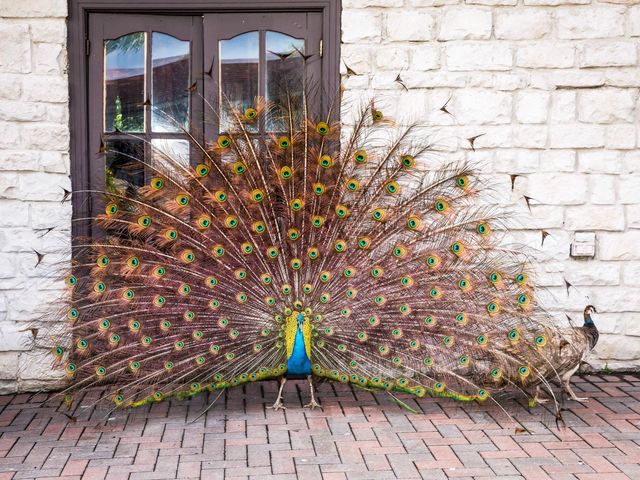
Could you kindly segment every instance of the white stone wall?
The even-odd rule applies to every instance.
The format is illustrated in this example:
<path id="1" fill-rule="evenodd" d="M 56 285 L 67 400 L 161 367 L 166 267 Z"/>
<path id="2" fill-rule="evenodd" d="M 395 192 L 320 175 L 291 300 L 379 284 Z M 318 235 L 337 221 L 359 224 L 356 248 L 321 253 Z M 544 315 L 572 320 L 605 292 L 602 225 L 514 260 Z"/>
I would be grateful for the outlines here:
<path id="1" fill-rule="evenodd" d="M 530 195 L 532 215 L 519 236 L 532 245 L 539 244 L 541 228 L 552 234 L 545 240 L 542 283 L 550 288 L 543 300 L 552 310 L 568 310 L 577 320 L 586 301 L 599 307 L 598 325 L 603 334 L 592 361 L 594 367 L 629 368 L 640 366 L 640 153 L 637 149 L 640 76 L 638 61 L 640 33 L 640 6 L 636 0 L 599 3 L 594 0 L 469 0 L 467 5 L 456 0 L 343 0 L 342 59 L 360 75 L 343 79 L 349 93 L 376 92 L 392 100 L 392 109 L 405 116 L 430 119 L 441 138 L 465 138 L 480 134 L 473 153 L 463 139 L 460 148 L 447 154 L 482 160 L 489 166 L 506 202 L 525 210 L 522 194 Z M 69 174 L 68 87 L 66 71 L 66 0 L 0 0 L 0 392 L 45 388 L 55 382 L 39 351 L 31 350 L 32 332 L 25 330 L 38 308 L 59 292 L 39 280 L 56 248 L 70 236 L 70 203 L 60 204 L 63 188 L 70 189 Z M 594 231 L 598 240 L 595 259 L 576 260 L 569 257 L 569 246 L 576 231 Z M 515 181 L 515 192 L 510 193 L 510 174 L 522 174 Z M 437 111 L 447 101 L 453 117 Z M 37 269 L 34 250 L 46 255 Z M 409 91 L 393 81 L 399 72 Z M 54 232 L 43 236 L 43 230 L 56 225 Z M 566 294 L 565 279 L 573 285 Z"/>
<path id="2" fill-rule="evenodd" d="M 70 236 L 71 207 L 69 203 L 61 204 L 63 188 L 70 189 L 69 173 L 68 82 L 67 77 L 66 26 L 67 0 L 0 0 L 0 392 L 45 388 L 53 382 L 50 365 L 44 361 L 40 349 L 33 349 L 33 335 L 27 323 L 38 315 L 37 309 L 57 294 L 55 287 L 39 278 L 53 259 L 53 254 Z M 37 257 L 33 250 L 46 255 L 36 269 Z M 54 226 L 55 230 L 45 235 L 43 230 Z"/>
<path id="3" fill-rule="evenodd" d="M 531 197 L 532 216 L 520 215 L 521 231 L 515 233 L 519 240 L 540 250 L 539 257 L 544 259 L 538 281 L 548 289 L 540 295 L 543 303 L 567 323 L 562 311 L 568 313 L 580 324 L 585 304 L 594 303 L 601 313 L 594 317 L 603 336 L 589 360 L 593 367 L 619 369 L 640 367 L 640 153 L 638 146 L 640 70 L 638 60 L 640 37 L 640 5 L 638 0 L 466 0 L 343 0 L 342 33 L 342 61 L 360 75 L 344 77 L 348 97 L 365 91 L 384 97 L 392 115 L 415 120 L 428 117 L 440 139 L 460 138 L 459 148 L 445 155 L 481 160 L 494 179 L 502 201 L 527 214 L 523 194 Z M 576 231 L 596 233 L 596 253 L 594 259 L 574 259 L 568 254 Z M 465 139 L 480 134 L 473 152 Z M 511 193 L 510 174 L 520 174 Z M 550 233 L 541 249 L 541 228 Z M 399 73 L 409 91 L 393 81 Z M 446 103 L 451 116 L 438 110 Z M 565 280 L 572 285 L 567 295 Z"/>

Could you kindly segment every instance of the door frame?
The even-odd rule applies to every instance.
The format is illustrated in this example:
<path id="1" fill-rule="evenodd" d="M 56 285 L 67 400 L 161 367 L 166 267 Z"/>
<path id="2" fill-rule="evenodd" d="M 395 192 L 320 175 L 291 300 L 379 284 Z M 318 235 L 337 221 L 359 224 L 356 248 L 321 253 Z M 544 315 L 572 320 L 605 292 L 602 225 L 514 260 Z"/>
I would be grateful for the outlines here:
<path id="1" fill-rule="evenodd" d="M 293 11 L 314 11 L 322 13 L 322 36 L 323 44 L 322 69 L 324 73 L 322 81 L 322 89 L 327 92 L 338 92 L 340 81 L 339 71 L 340 51 L 340 0 L 251 0 L 240 2 L 234 0 L 69 0 L 68 33 L 70 131 L 71 135 L 70 150 L 73 219 L 87 218 L 91 209 L 89 202 L 90 196 L 86 194 L 77 194 L 88 189 L 90 184 L 90 163 L 99 153 L 90 151 L 89 145 L 88 90 L 88 53 L 90 48 L 97 48 L 89 44 L 88 19 L 90 13 L 131 13 L 189 15 L 211 13 L 235 13 Z M 84 221 L 72 221 L 72 239 L 91 235 L 89 223 Z"/>

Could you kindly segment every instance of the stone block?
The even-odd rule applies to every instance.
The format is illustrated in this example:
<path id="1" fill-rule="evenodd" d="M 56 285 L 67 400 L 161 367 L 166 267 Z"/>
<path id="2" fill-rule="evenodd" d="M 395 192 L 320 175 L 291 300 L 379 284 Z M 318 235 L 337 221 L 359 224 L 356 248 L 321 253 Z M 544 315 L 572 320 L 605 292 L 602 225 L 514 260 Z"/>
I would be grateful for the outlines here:
<path id="1" fill-rule="evenodd" d="M 581 91 L 578 95 L 578 119 L 583 122 L 594 123 L 603 123 L 632 122 L 634 119 L 635 107 L 638 96 L 637 91 L 626 89 L 619 89 L 605 88 Z"/>
<path id="2" fill-rule="evenodd" d="M 573 44 L 556 42 L 538 42 L 534 44 L 520 46 L 517 51 L 516 60 L 516 65 L 520 67 L 531 68 L 568 68 L 573 66 L 575 61 L 575 47 Z"/>
<path id="3" fill-rule="evenodd" d="M 384 40 L 393 41 L 411 41 L 411 42 L 432 40 L 435 35 L 435 18 L 433 14 L 419 9 L 403 9 L 391 12 L 386 15 L 385 30 L 386 35 Z"/>
<path id="4" fill-rule="evenodd" d="M 513 63 L 513 54 L 510 47 L 504 44 L 482 43 L 461 43 L 455 44 L 447 45 L 445 49 L 445 55 L 447 67 L 451 71 L 467 71 L 484 70 L 495 71 L 510 70 Z"/>
<path id="5" fill-rule="evenodd" d="M 616 205 L 583 205 L 567 207 L 565 213 L 565 228 L 571 230 L 588 230 L 621 231 L 625 229 L 625 222 L 624 207 Z"/>
<path id="6" fill-rule="evenodd" d="M 576 8 L 561 8 L 556 12 L 557 30 L 557 34 L 560 39 L 581 39 L 606 38 L 623 36 L 625 32 L 625 9 L 620 7 L 580 7 Z"/>
<path id="7" fill-rule="evenodd" d="M 465 89 L 456 91 L 451 101 L 449 109 L 459 123 L 463 125 L 468 124 L 505 124 L 511 122 L 512 98 L 509 93 L 500 92 L 483 89 Z"/>
<path id="8" fill-rule="evenodd" d="M 552 126 L 549 130 L 550 147 L 555 148 L 594 148 L 603 147 L 605 142 L 605 130 L 603 126 L 599 125 L 569 124 L 560 124 Z"/>
<path id="9" fill-rule="evenodd" d="M 582 151 L 578 153 L 579 171 L 585 173 L 607 173 L 612 174 L 619 173 L 622 165 L 620 152 L 608 150 L 591 150 L 589 151 Z"/>
<path id="10" fill-rule="evenodd" d="M 551 205 L 578 205 L 584 203 L 587 198 L 587 177 L 584 175 L 580 175 L 564 173 L 538 173 L 527 176 L 527 195 L 544 204 Z"/>
<path id="11" fill-rule="evenodd" d="M 619 233 L 609 232 L 604 232 L 598 235 L 597 250 L 597 258 L 601 260 L 613 260 L 617 261 L 636 260 L 640 260 L 640 248 L 637 246 L 640 245 L 640 230 L 631 230 Z"/>
<path id="12" fill-rule="evenodd" d="M 0 20 L 0 72 L 27 73 L 31 71 L 31 46 L 28 25 L 23 24 L 11 23 Z M 0 5 L 0 12 L 4 13 Z"/>
<path id="13" fill-rule="evenodd" d="M 440 24 L 440 30 L 437 38 L 441 41 L 454 40 L 465 40 L 490 39 L 492 28 L 492 13 L 490 9 L 465 6 L 445 9 Z"/>
<path id="14" fill-rule="evenodd" d="M 582 68 L 595 67 L 635 66 L 637 62 L 636 42 L 631 41 L 625 42 L 617 42 L 597 43 L 586 43 L 583 47 L 579 59 L 579 66 Z"/>
<path id="15" fill-rule="evenodd" d="M 546 91 L 519 91 L 516 96 L 516 107 L 515 111 L 518 122 L 528 124 L 530 123 L 535 124 L 545 123 L 547 120 L 551 93 Z"/>
<path id="16" fill-rule="evenodd" d="M 518 9 L 499 11 L 496 12 L 495 23 L 495 37 L 499 39 L 514 40 L 537 39 L 543 38 L 551 32 L 552 26 L 552 18 L 549 11 L 538 9 L 523 9 Z"/>

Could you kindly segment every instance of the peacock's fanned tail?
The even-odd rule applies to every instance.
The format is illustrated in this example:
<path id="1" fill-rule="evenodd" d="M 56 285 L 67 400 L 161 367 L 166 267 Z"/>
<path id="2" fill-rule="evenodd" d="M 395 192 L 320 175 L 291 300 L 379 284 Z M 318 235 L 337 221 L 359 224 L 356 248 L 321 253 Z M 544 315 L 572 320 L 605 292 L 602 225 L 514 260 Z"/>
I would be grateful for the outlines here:
<path id="1" fill-rule="evenodd" d="M 202 161 L 193 167 L 167 155 L 153 163 L 142 160 L 150 182 L 133 193 L 104 192 L 105 212 L 93 220 L 104 235 L 98 239 L 77 242 L 76 263 L 67 279 L 70 307 L 64 311 L 73 333 L 52 350 L 56 361 L 73 380 L 67 395 L 97 384 L 109 386 L 111 399 L 119 406 L 134 406 L 176 395 L 181 397 L 284 375 L 287 368 L 287 318 L 300 313 L 312 321 L 308 347 L 314 375 L 369 388 L 444 396 L 465 400 L 484 400 L 508 384 L 520 388 L 541 380 L 537 366 L 544 362 L 545 316 L 534 301 L 534 289 L 522 255 L 501 245 L 496 231 L 502 229 L 501 213 L 481 198 L 486 188 L 465 162 L 435 164 L 432 146 L 416 126 L 398 127 L 371 101 L 360 108 L 346 129 L 331 114 L 319 119 L 308 115 L 304 96 L 291 96 L 277 107 L 259 99 L 244 111 L 229 109 L 229 130 L 204 145 L 192 142 Z M 278 132 L 261 137 L 253 134 L 253 126 L 268 116 L 277 120 Z"/>

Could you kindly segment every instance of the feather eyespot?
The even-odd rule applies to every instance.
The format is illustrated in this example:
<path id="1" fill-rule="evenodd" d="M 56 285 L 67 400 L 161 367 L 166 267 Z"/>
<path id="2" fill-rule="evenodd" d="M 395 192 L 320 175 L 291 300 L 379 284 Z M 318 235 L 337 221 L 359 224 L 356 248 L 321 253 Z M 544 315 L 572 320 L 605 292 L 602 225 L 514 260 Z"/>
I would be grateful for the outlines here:
<path id="1" fill-rule="evenodd" d="M 546 336 L 542 335 L 538 335 L 534 340 L 535 345 L 539 347 L 543 347 L 546 346 L 547 342 L 547 340 Z"/>
<path id="2" fill-rule="evenodd" d="M 479 345 L 486 345 L 488 342 L 488 338 L 486 335 L 482 334 L 476 337 L 476 343 Z"/>
<path id="3" fill-rule="evenodd" d="M 392 255 L 397 258 L 403 258 L 407 256 L 408 250 L 405 246 L 401 245 L 396 245 L 392 250 Z"/>
<path id="4" fill-rule="evenodd" d="M 139 267 L 140 266 L 140 262 L 138 258 L 136 256 L 132 256 L 127 259 L 127 266 L 131 269 L 135 269 Z"/>
<path id="5" fill-rule="evenodd" d="M 442 295 L 442 294 L 441 290 L 437 287 L 432 287 L 429 292 L 430 297 L 434 299 L 437 299 L 441 297 Z"/>
<path id="6" fill-rule="evenodd" d="M 372 277 L 374 278 L 378 278 L 382 276 L 384 272 L 384 269 L 380 266 L 374 266 L 371 270 L 370 272 Z"/>
<path id="7" fill-rule="evenodd" d="M 335 212 L 338 217 L 338 218 L 343 219 L 349 216 L 349 209 L 346 205 L 338 204 L 335 208 Z"/>
<path id="8" fill-rule="evenodd" d="M 138 216 L 137 223 L 140 227 L 145 228 L 149 227 L 151 224 L 151 220 L 150 216 L 146 215 L 143 215 L 139 217 Z"/>
<path id="9" fill-rule="evenodd" d="M 316 228 L 319 228 L 323 226 L 325 220 L 323 216 L 318 215 L 314 215 L 313 217 L 312 215 L 311 221 L 312 225 Z"/>
<path id="10" fill-rule="evenodd" d="M 289 295 L 292 291 L 293 287 L 289 284 L 285 284 L 287 283 L 283 284 L 281 288 L 281 292 L 286 295 Z"/>
<path id="11" fill-rule="evenodd" d="M 161 190 L 164 186 L 164 180 L 159 177 L 155 177 L 151 179 L 150 183 L 151 189 L 156 191 Z"/>
<path id="12" fill-rule="evenodd" d="M 451 252 L 455 254 L 455 255 L 459 257 L 463 254 L 465 249 L 463 244 L 459 241 L 455 241 L 451 246 Z"/>
<path id="13" fill-rule="evenodd" d="M 255 120 L 258 114 L 257 110 L 254 108 L 249 108 L 245 109 L 244 114 L 244 118 L 249 121 L 251 121 Z"/>
<path id="14" fill-rule="evenodd" d="M 319 249 L 316 247 L 309 247 L 307 251 L 307 256 L 312 260 L 314 260 L 318 258 L 319 256 Z"/>
<path id="15" fill-rule="evenodd" d="M 428 316 L 424 318 L 424 323 L 427 327 L 431 327 L 436 325 L 437 324 L 437 320 L 432 316 Z"/>
<path id="16" fill-rule="evenodd" d="M 322 183 L 318 182 L 312 184 L 312 186 L 314 194 L 319 195 L 320 195 L 324 194 L 326 190 L 326 186 Z"/>
<path id="17" fill-rule="evenodd" d="M 238 161 L 233 164 L 232 169 L 234 173 L 240 175 L 245 173 L 247 168 L 247 166 L 242 162 Z"/>
<path id="18" fill-rule="evenodd" d="M 477 225 L 476 230 L 477 233 L 482 236 L 487 236 L 490 232 L 491 234 L 491 229 L 489 225 L 485 223 L 481 223 Z"/>
<path id="19" fill-rule="evenodd" d="M 278 258 L 277 257 L 279 253 L 277 248 L 273 246 L 267 248 L 267 256 L 272 259 Z"/>
<path id="20" fill-rule="evenodd" d="M 233 215 L 229 215 L 224 219 L 224 224 L 227 228 L 232 229 L 236 228 L 239 224 L 239 220 L 237 216 Z"/>
<path id="21" fill-rule="evenodd" d="M 186 250 L 181 253 L 181 259 L 184 263 L 189 264 L 195 261 L 195 255 L 192 250 Z"/>
<path id="22" fill-rule="evenodd" d="M 327 271 L 323 271 L 320 275 L 320 281 L 324 283 L 327 283 L 331 278 L 331 273 Z"/>
<path id="23" fill-rule="evenodd" d="M 362 164 L 367 163 L 368 158 L 367 153 L 363 150 L 357 150 L 354 155 L 354 159 L 357 164 Z"/>
<path id="24" fill-rule="evenodd" d="M 321 303 L 325 303 L 325 304 L 329 302 L 331 297 L 329 293 L 325 292 L 320 297 L 320 299 Z M 326 331 L 325 332 L 326 334 Z"/>
<path id="25" fill-rule="evenodd" d="M 370 247 L 371 243 L 371 239 L 370 238 L 365 236 L 358 239 L 358 248 L 362 249 L 366 249 Z"/>
<path id="26" fill-rule="evenodd" d="M 298 270 L 302 267 L 302 263 L 300 259 L 296 258 L 295 258 L 290 261 L 290 267 L 294 270 Z"/>
<path id="27" fill-rule="evenodd" d="M 434 204 L 434 207 L 437 212 L 443 214 L 449 211 L 449 205 L 447 201 L 443 199 L 437 199 Z"/>
<path id="28" fill-rule="evenodd" d="M 329 155 L 323 155 L 318 159 L 319 165 L 323 168 L 329 168 L 333 166 L 333 158 Z"/>
<path id="29" fill-rule="evenodd" d="M 293 173 L 292 169 L 288 166 L 282 166 L 284 167 L 280 168 L 279 174 L 282 179 L 286 180 L 290 179 L 293 175 Z"/>
<path id="30" fill-rule="evenodd" d="M 468 316 L 464 313 L 460 312 L 462 313 L 458 313 L 455 318 L 456 323 L 461 326 L 464 326 L 468 324 Z"/>
<path id="31" fill-rule="evenodd" d="M 441 262 L 440 258 L 436 255 L 429 255 L 426 259 L 426 263 L 429 268 L 433 269 L 437 268 L 440 264 Z"/>
<path id="32" fill-rule="evenodd" d="M 518 274 L 515 279 L 517 284 L 521 286 L 523 286 L 527 284 L 528 280 L 528 278 L 526 274 L 522 273 L 520 274 Z"/>
<path id="33" fill-rule="evenodd" d="M 375 110 L 372 110 L 372 118 L 375 123 L 377 123 L 381 122 L 384 118 L 382 111 L 373 109 Z"/>
<path id="34" fill-rule="evenodd" d="M 105 212 L 108 216 L 112 216 L 116 214 L 118 212 L 118 208 L 117 204 L 113 203 L 109 203 L 105 208 Z"/>
<path id="35" fill-rule="evenodd" d="M 290 147 L 291 143 L 290 144 L 290 139 L 286 136 L 281 136 L 278 140 L 278 146 L 282 149 L 286 149 Z"/>
<path id="36" fill-rule="evenodd" d="M 346 247 L 347 245 L 345 241 L 343 240 L 336 240 L 334 244 L 334 248 L 336 252 L 341 253 L 346 251 Z"/>
<path id="37" fill-rule="evenodd" d="M 222 203 L 226 202 L 228 197 L 227 196 L 226 192 L 222 190 L 217 190 L 214 194 L 214 198 L 217 203 Z"/>
<path id="38" fill-rule="evenodd" d="M 156 297 L 155 295 L 153 302 L 156 307 L 160 307 L 164 306 L 166 302 L 166 298 L 164 296 L 158 295 Z"/>
<path id="39" fill-rule="evenodd" d="M 260 221 L 254 221 L 252 225 L 252 229 L 254 233 L 261 234 L 265 232 L 266 230 L 266 226 L 264 222 Z"/>
<path id="40" fill-rule="evenodd" d="M 319 122 L 316 126 L 316 132 L 321 135 L 325 135 L 329 133 L 330 133 L 330 127 L 327 123 L 322 121 L 323 122 Z"/>
<path id="41" fill-rule="evenodd" d="M 253 202 L 258 203 L 262 202 L 265 198 L 265 194 L 263 190 L 258 188 L 251 191 L 251 198 Z"/>
<path id="42" fill-rule="evenodd" d="M 507 333 L 507 337 L 509 341 L 514 342 L 516 342 L 520 340 L 520 332 L 516 329 L 512 329 Z"/>
<path id="43" fill-rule="evenodd" d="M 188 195 L 183 193 L 176 196 L 175 199 L 176 204 L 181 207 L 187 206 L 189 203 L 189 199 Z"/>
<path id="44" fill-rule="evenodd" d="M 394 195 L 399 193 L 400 192 L 400 188 L 397 182 L 395 181 L 388 181 L 385 186 L 385 190 L 390 194 Z"/>
<path id="45" fill-rule="evenodd" d="M 310 294 L 313 290 L 313 286 L 311 284 L 305 283 L 304 285 L 303 283 L 303 288 L 302 288 L 304 293 L 306 294 Z"/>
<path id="46" fill-rule="evenodd" d="M 413 156 L 411 155 L 405 155 L 401 157 L 401 163 L 402 167 L 406 168 L 410 168 L 414 166 L 415 164 L 415 160 Z"/>
<path id="47" fill-rule="evenodd" d="M 296 228 L 290 228 L 287 233 L 288 233 L 288 238 L 293 241 L 297 240 L 299 238 L 300 234 L 299 230 Z"/>
<path id="48" fill-rule="evenodd" d="M 292 199 L 289 204 L 291 209 L 296 212 L 301 210 L 304 206 L 304 201 L 301 199 Z"/>
<path id="49" fill-rule="evenodd" d="M 108 257 L 106 255 L 102 255 L 98 257 L 97 262 L 96 262 L 99 267 L 103 268 L 107 267 L 110 261 Z"/>
<path id="50" fill-rule="evenodd" d="M 421 226 L 422 222 L 420 218 L 412 215 L 408 217 L 407 222 L 407 227 L 411 230 L 418 230 Z"/>
<path id="51" fill-rule="evenodd" d="M 70 275 L 66 277 L 65 282 L 68 287 L 74 287 L 77 283 L 78 282 L 77 277 L 74 276 L 74 275 Z"/>
<path id="52" fill-rule="evenodd" d="M 493 301 L 486 305 L 487 312 L 492 316 L 498 314 L 500 311 L 500 306 L 498 302 L 497 301 Z"/>
<path id="53" fill-rule="evenodd" d="M 218 244 L 219 245 L 215 245 L 212 249 L 212 252 L 213 256 L 217 258 L 221 257 L 225 254 L 225 250 L 223 246 Z"/>
<path id="54" fill-rule="evenodd" d="M 225 135 L 220 135 L 217 140 L 217 144 L 220 148 L 225 149 L 230 147 L 231 145 L 231 140 L 229 136 Z"/>
<path id="55" fill-rule="evenodd" d="M 386 218 L 386 210 L 381 208 L 377 208 L 373 210 L 372 214 L 372 218 L 377 221 L 381 222 L 385 220 Z"/>
<path id="56" fill-rule="evenodd" d="M 197 224 L 200 229 L 208 229 L 211 225 L 211 217 L 207 215 L 201 215 L 197 220 Z"/>
<path id="57" fill-rule="evenodd" d="M 200 164 L 195 167 L 196 174 L 200 177 L 204 177 L 208 175 L 210 171 L 210 168 L 205 164 Z"/>
<path id="58" fill-rule="evenodd" d="M 360 187 L 360 183 L 358 179 L 353 178 L 346 181 L 346 186 L 348 190 L 353 192 L 358 191 Z"/>
<path id="59" fill-rule="evenodd" d="M 457 283 L 458 288 L 463 291 L 467 291 L 471 289 L 472 285 L 471 281 L 467 278 L 461 278 Z"/>
<path id="60" fill-rule="evenodd" d="M 457 186 L 462 189 L 466 189 L 468 186 L 469 180 L 468 182 L 468 177 L 465 175 L 461 175 L 456 178 L 456 186 Z"/>

